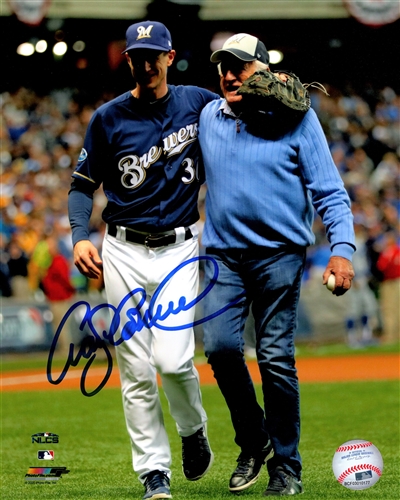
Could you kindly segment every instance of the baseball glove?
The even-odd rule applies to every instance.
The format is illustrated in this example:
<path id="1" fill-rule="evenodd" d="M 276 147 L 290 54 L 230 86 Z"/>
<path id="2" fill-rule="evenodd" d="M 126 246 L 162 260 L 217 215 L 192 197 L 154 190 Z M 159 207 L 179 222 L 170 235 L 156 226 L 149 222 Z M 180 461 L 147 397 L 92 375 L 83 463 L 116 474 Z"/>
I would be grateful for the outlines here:
<path id="1" fill-rule="evenodd" d="M 310 109 L 311 102 L 308 90 L 300 81 L 296 75 L 290 72 L 284 71 L 280 72 L 287 74 L 287 81 L 283 82 L 277 75 L 269 71 L 262 70 L 254 73 L 253 75 L 243 82 L 242 86 L 238 89 L 237 94 L 242 96 L 242 109 L 251 108 L 252 110 L 265 111 L 270 111 L 279 108 L 283 105 L 283 109 L 291 109 L 300 113 L 304 113 Z"/>

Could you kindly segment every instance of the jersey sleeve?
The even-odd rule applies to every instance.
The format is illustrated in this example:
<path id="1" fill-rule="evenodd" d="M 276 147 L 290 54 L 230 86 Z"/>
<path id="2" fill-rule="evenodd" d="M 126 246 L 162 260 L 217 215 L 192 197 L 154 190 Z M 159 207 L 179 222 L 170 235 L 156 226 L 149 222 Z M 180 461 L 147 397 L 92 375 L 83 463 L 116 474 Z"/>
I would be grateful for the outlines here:
<path id="1" fill-rule="evenodd" d="M 77 165 L 72 175 L 73 179 L 68 197 L 68 209 L 70 224 L 72 232 L 72 240 L 74 246 L 78 241 L 89 239 L 89 222 L 92 211 L 93 203 L 93 192 L 98 189 L 103 180 L 104 165 L 106 164 L 108 155 L 107 149 L 108 143 L 102 125 L 101 115 L 96 111 L 88 126 L 85 137 L 84 144 L 78 159 Z"/>
<path id="2" fill-rule="evenodd" d="M 72 235 L 73 247 L 79 241 L 89 239 L 89 221 L 91 216 L 93 205 L 93 195 L 85 191 L 84 183 L 74 180 L 71 185 L 71 189 L 68 196 L 68 212 Z"/>
<path id="3" fill-rule="evenodd" d="M 108 148 L 109 141 L 107 139 L 102 122 L 102 115 L 97 111 L 93 116 L 88 126 L 84 140 L 84 144 L 79 156 L 77 165 L 71 177 L 89 184 L 94 191 L 99 187 L 103 180 L 103 174 L 107 160 L 109 155 Z"/>
<path id="4" fill-rule="evenodd" d="M 220 100 L 221 98 L 219 95 L 207 89 L 195 86 L 191 86 L 177 86 L 182 96 L 183 96 L 190 101 L 190 107 L 197 110 L 200 115 L 203 108 L 209 103 L 215 100 Z"/>
<path id="5" fill-rule="evenodd" d="M 221 96 L 217 94 L 206 89 L 201 89 L 201 91 L 202 97 L 204 101 L 204 106 L 203 104 L 202 108 L 207 104 L 212 101 L 221 99 Z"/>

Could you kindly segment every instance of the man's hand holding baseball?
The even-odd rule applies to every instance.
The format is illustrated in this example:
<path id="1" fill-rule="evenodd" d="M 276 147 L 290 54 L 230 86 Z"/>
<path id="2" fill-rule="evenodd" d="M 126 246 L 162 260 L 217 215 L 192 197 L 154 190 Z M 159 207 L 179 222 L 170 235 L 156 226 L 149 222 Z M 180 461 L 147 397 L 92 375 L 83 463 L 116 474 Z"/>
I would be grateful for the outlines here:
<path id="1" fill-rule="evenodd" d="M 336 256 L 330 257 L 330 259 L 323 275 L 323 284 L 325 285 L 328 281 L 329 276 L 332 274 L 335 276 L 335 287 L 332 293 L 338 296 L 342 295 L 348 291 L 351 287 L 351 283 L 353 278 L 354 278 L 355 274 L 352 264 L 348 259 L 342 257 Z"/>

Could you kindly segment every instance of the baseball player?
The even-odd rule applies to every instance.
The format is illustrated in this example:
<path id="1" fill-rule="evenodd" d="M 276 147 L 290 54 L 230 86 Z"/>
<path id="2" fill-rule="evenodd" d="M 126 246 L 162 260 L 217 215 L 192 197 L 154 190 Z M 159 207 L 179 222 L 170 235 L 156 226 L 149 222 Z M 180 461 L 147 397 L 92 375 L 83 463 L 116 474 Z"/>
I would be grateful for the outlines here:
<path id="1" fill-rule="evenodd" d="M 199 153 L 197 133 L 199 115 L 204 105 L 220 96 L 204 89 L 191 86 L 173 86 L 167 84 L 167 71 L 175 56 L 169 31 L 162 23 L 147 21 L 131 25 L 126 32 L 127 44 L 124 52 L 136 84 L 135 88 L 98 108 L 91 119 L 69 192 L 69 212 L 73 238 L 75 263 L 81 273 L 90 278 L 97 278 L 103 273 L 107 298 L 112 314 L 112 325 L 120 325 L 114 339 L 121 380 L 124 409 L 127 427 L 131 439 L 134 469 L 145 488 L 143 499 L 170 498 L 171 452 L 163 420 L 156 379 L 158 373 L 182 442 L 183 471 L 187 479 L 193 481 L 202 478 L 210 467 L 213 460 L 206 433 L 206 414 L 202 405 L 198 374 L 193 364 L 194 346 L 193 320 L 194 308 L 182 307 L 196 299 L 198 287 L 198 234 L 195 223 L 198 219 L 197 198 L 201 182 L 198 169 Z M 101 258 L 89 239 L 88 225 L 91 213 L 93 192 L 102 184 L 108 202 L 102 214 L 107 226 Z"/>

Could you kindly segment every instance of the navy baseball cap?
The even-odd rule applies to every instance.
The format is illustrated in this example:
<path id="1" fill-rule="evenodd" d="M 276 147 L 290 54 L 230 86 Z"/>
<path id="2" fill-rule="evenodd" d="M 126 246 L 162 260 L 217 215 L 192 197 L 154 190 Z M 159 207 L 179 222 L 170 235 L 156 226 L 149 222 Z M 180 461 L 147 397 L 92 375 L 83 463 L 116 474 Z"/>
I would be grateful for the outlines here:
<path id="1" fill-rule="evenodd" d="M 232 36 L 225 41 L 222 48 L 212 53 L 211 58 L 210 57 L 211 62 L 218 63 L 223 59 L 224 54 L 228 53 L 232 54 L 242 60 L 248 62 L 258 60 L 266 64 L 269 64 L 269 55 L 264 43 L 257 38 L 251 35 L 243 33 L 240 33 Z"/>
<path id="2" fill-rule="evenodd" d="M 143 22 L 135 23 L 128 28 L 126 34 L 126 49 L 121 53 L 136 49 L 150 49 L 168 52 L 172 49 L 172 40 L 170 32 L 163 24 L 156 21 L 145 21 Z"/>

